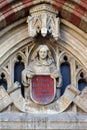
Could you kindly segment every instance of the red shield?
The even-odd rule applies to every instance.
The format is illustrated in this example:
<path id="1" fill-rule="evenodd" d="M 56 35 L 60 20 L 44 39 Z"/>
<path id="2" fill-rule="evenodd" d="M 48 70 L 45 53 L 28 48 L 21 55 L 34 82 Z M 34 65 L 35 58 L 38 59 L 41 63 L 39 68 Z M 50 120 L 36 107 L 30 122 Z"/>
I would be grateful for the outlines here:
<path id="1" fill-rule="evenodd" d="M 31 93 L 30 94 L 33 101 L 39 104 L 47 104 L 53 101 L 53 100 L 55 96 L 55 87 L 56 89 L 55 84 L 55 80 L 48 75 L 36 75 L 32 78 L 31 83 Z"/>

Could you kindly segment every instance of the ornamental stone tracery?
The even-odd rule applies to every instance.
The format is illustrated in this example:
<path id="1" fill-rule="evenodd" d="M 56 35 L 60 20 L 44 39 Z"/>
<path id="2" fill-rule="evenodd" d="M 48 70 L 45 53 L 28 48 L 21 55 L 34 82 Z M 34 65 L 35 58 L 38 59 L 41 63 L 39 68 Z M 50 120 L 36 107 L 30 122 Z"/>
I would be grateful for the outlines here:
<path id="1" fill-rule="evenodd" d="M 38 49 L 37 48 L 40 44 L 35 45 L 34 43 L 32 46 L 32 48 L 31 45 L 29 45 L 21 49 L 9 58 L 9 63 L 8 61 L 6 65 L 5 63 L 1 70 L 0 75 L 3 73 L 5 75 L 5 79 L 7 82 L 7 94 L 10 94 L 11 101 L 14 101 L 14 104 L 12 107 L 13 109 L 15 104 L 18 110 L 25 112 L 36 113 L 40 112 L 39 108 L 37 108 L 35 104 L 30 100 L 29 100 L 24 97 L 23 99 L 23 95 L 21 93 L 21 87 L 20 83 L 15 82 L 15 85 L 14 82 L 14 73 L 13 69 L 15 65 L 18 61 L 18 57 L 20 56 L 22 60 L 21 60 L 26 68 L 35 52 L 34 51 L 32 55 L 32 50 Z M 72 54 L 71 54 L 65 50 L 60 46 L 52 43 L 51 42 L 48 46 L 52 52 L 52 54 L 55 58 L 55 61 L 56 65 L 58 68 L 59 69 L 61 68 L 61 64 L 66 63 L 70 65 L 70 76 L 72 86 L 73 84 L 72 88 L 66 86 L 66 88 L 63 95 L 59 100 L 58 98 L 60 97 L 55 97 L 54 103 L 49 104 L 45 107 L 40 108 L 42 113 L 42 109 L 44 109 L 44 112 L 49 113 L 48 111 L 49 111 L 50 109 L 51 113 L 55 113 L 57 110 L 57 113 L 59 113 L 65 110 L 62 105 L 61 110 L 62 111 L 59 111 L 60 107 L 59 109 L 60 105 L 59 105 L 63 98 L 65 98 L 66 94 L 69 90 L 69 93 L 73 91 L 77 91 L 73 94 L 77 93 L 79 95 L 81 92 L 78 90 L 79 88 L 78 84 L 79 80 L 83 80 L 83 81 L 87 82 L 87 75 L 85 71 L 81 66 L 78 61 L 74 58 Z M 76 98 L 75 103 L 79 105 L 76 106 L 78 106 L 82 108 L 81 109 L 86 112 L 86 108 L 80 106 L 82 105 L 78 103 L 78 99 Z M 29 107 L 30 103 L 32 107 L 32 111 L 30 111 L 31 107 L 29 109 Z M 55 110 L 55 108 L 51 108 L 52 106 L 52 104 L 57 108 Z M 18 94 L 19 95 L 17 99 L 15 96 L 17 96 L 14 94 Z M 4 105 L 0 110 L 1 112 L 4 108 Z M 73 87 L 73 85 L 76 90 L 71 90 Z M 57 92 L 56 96 L 60 95 L 58 94 L 59 91 L 55 91 Z M 10 105 L 11 102 L 9 100 L 9 104 L 7 104 L 7 106 Z M 68 104 L 66 104 L 65 106 L 65 109 Z M 79 100 L 82 100 L 79 96 L 78 98 L 80 98 Z M 66 103 L 68 103 L 72 101 L 72 100 L 68 102 Z M 85 88 L 84 92 L 86 90 Z M 65 103 L 67 101 L 66 99 Z M 3 97 L 3 99 L 2 102 L 4 99 Z M 24 104 L 23 106 L 21 105 Z M 35 108 L 35 112 L 34 110 Z M 33 49 L 30 49 L 31 48 Z M 56 50 L 58 51 L 55 51 Z M 11 67 L 13 68 L 10 68 Z M 11 80 L 8 80 L 9 79 Z M 25 91 L 24 92 L 25 94 Z"/>

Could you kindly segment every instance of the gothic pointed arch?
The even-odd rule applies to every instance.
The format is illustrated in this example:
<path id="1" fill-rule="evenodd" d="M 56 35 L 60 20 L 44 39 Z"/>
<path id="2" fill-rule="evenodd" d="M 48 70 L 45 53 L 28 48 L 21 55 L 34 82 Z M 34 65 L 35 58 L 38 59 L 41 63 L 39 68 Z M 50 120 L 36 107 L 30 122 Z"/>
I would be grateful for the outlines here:
<path id="1" fill-rule="evenodd" d="M 62 114 L 70 112 L 69 114 L 74 113 L 75 117 L 71 121 L 77 123 L 77 119 L 78 113 L 82 114 L 87 112 L 87 106 L 85 105 L 87 102 L 85 99 L 87 98 L 87 44 L 86 46 L 87 40 L 87 4 L 85 0 L 76 1 L 76 0 L 26 0 L 15 1 L 13 0 L 2 0 L 0 6 L 0 49 L 0 108 L 0 114 L 5 111 L 6 112 L 10 111 L 10 113 L 17 112 L 17 114 L 21 113 L 32 114 L 37 114 L 41 115 L 42 113 L 48 117 L 49 114 L 56 114 L 62 113 Z M 34 77 L 32 82 L 28 77 L 30 73 L 29 72 L 33 73 L 32 69 L 34 65 L 29 66 L 31 62 L 39 66 L 39 72 L 42 71 L 40 67 L 43 66 L 43 73 L 46 74 L 46 68 L 50 73 L 50 75 L 41 75 L 42 73 L 40 73 L 39 77 Z M 39 56 L 37 58 L 35 54 L 39 54 L 38 48 L 41 46 L 45 46 L 45 49 L 47 49 L 47 54 L 49 53 L 45 59 L 49 58 L 48 62 L 41 64 Z M 45 77 L 45 87 L 42 92 L 41 88 L 33 90 L 31 86 L 36 87 L 31 84 L 37 85 L 39 81 L 43 88 L 44 86 L 42 83 L 44 81 L 42 77 Z M 52 70 L 52 66 L 47 68 L 52 62 L 55 66 L 58 77 L 54 78 L 50 70 Z M 38 99 L 38 101 L 33 97 L 34 95 L 39 98 L 41 97 L 40 92 L 44 93 L 42 97 L 47 96 L 47 98 L 41 98 L 42 100 Z M 53 85 L 52 92 L 48 90 L 49 86 L 47 78 Z M 24 80 L 28 82 L 23 83 L 23 73 L 26 79 Z M 48 99 L 50 95 L 52 96 L 52 100 Z M 37 63 L 33 62 L 36 57 Z M 82 118 L 80 120 L 78 116 L 81 123 L 82 123 Z M 38 75 L 36 72 L 34 76 Z M 46 120 L 41 119 L 45 122 Z M 65 118 L 62 122 L 64 123 Z M 80 126 L 81 128 L 85 125 Z M 37 79 L 37 84 L 36 84 L 35 84 Z M 31 32 L 31 35 L 28 34 Z M 84 118 L 87 120 L 87 117 Z M 44 64 L 46 64 L 45 68 Z M 46 88 L 48 84 L 47 89 Z M 61 117 L 61 116 L 56 119 Z"/>

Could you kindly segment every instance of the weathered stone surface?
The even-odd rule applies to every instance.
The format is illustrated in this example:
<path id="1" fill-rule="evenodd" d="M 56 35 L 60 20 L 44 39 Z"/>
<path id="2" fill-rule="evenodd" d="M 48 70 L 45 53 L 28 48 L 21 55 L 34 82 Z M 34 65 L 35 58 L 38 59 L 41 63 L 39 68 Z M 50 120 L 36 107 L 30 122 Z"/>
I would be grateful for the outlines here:
<path id="1" fill-rule="evenodd" d="M 12 101 L 10 97 L 6 91 L 3 86 L 0 86 L 0 111 L 1 111 L 7 107 L 12 103 Z"/>
<path id="2" fill-rule="evenodd" d="M 77 113 L 77 114 L 70 112 L 68 112 L 66 113 L 52 115 L 38 114 L 32 114 L 16 113 L 4 113 L 0 114 L 0 130 L 9 129 L 9 130 L 16 129 L 26 130 L 29 129 L 45 129 L 43 130 L 52 129 L 63 130 L 67 129 L 68 130 L 72 129 L 74 130 L 78 130 L 82 129 L 83 130 L 87 130 L 87 115 L 85 114 L 81 114 Z"/>
<path id="3" fill-rule="evenodd" d="M 1 50 L 0 53 L 0 83 L 4 84 L 1 81 L 7 81 L 7 92 L 0 89 L 0 129 L 4 130 L 15 129 L 71 129 L 83 129 L 83 130 L 87 129 L 87 91 L 87 87 L 83 90 L 79 92 L 79 86 L 78 84 L 79 80 L 84 80 L 87 84 L 87 37 L 86 33 L 79 29 L 78 27 L 85 29 L 87 29 L 83 21 L 77 17 L 75 18 L 78 20 L 72 19 L 73 14 L 71 14 L 72 10 L 76 12 L 80 12 L 81 10 L 76 9 L 77 4 L 76 3 L 75 10 L 71 9 L 73 4 L 66 6 L 67 2 L 65 0 L 62 12 L 63 17 L 56 20 L 56 13 L 49 12 L 54 9 L 50 4 L 49 6 L 53 8 L 48 8 L 48 3 L 45 7 L 47 8 L 44 16 L 41 12 L 42 8 L 40 10 L 38 7 L 39 5 L 34 6 L 33 9 L 36 9 L 35 12 L 39 17 L 33 17 L 35 22 L 31 19 L 33 15 L 31 11 L 31 16 L 29 16 L 30 20 L 28 24 L 31 28 L 30 23 L 34 24 L 35 29 L 39 36 L 38 36 L 33 39 L 29 37 L 28 29 L 29 29 L 26 22 L 26 18 L 15 23 L 12 23 L 12 20 L 16 17 L 13 16 L 10 20 L 11 25 L 0 32 L 0 46 Z M 39 45 L 43 45 L 44 43 L 50 50 L 56 66 L 59 71 L 62 64 L 67 62 L 70 66 L 70 71 L 71 87 L 67 86 L 62 96 L 60 98 L 60 93 L 62 85 L 56 84 L 56 90 L 55 98 L 50 103 L 44 104 L 39 104 L 30 98 L 30 94 L 34 91 L 27 91 L 28 96 L 21 94 L 21 86 L 18 82 L 17 87 L 14 83 L 15 69 L 15 65 L 18 63 L 24 63 L 25 70 L 31 61 L 34 54 Z M 14 14 L 19 18 L 19 16 L 25 16 L 26 11 L 22 10 L 22 6 L 19 7 L 16 2 L 14 2 L 17 7 L 13 10 L 18 12 Z M 0 25 L 1 27 L 3 24 L 8 25 L 8 18 L 10 18 L 11 12 L 9 17 L 1 14 L 1 19 L 4 17 L 5 22 Z M 40 7 L 43 7 L 40 2 L 47 2 L 51 4 L 50 0 L 38 0 L 40 1 L 34 0 L 38 4 L 40 3 Z M 40 70 L 42 75 L 42 71 L 47 72 L 47 71 L 42 63 L 43 67 Z M 60 37 L 60 39 L 56 41 L 52 38 Z M 33 28 L 29 31 L 34 35 L 33 31 Z M 28 86 L 24 85 L 26 89 L 27 86 L 31 87 L 29 83 Z M 30 3 L 26 2 L 26 6 L 28 10 L 27 4 Z M 40 34 L 46 37 L 44 39 Z M 10 11 L 6 11 L 7 15 Z M 76 28 L 72 23 L 75 23 Z M 22 58 L 18 59 L 19 55 Z M 58 78 L 54 81 L 59 81 Z M 66 10 L 65 8 L 71 6 Z M 49 13 L 46 13 L 47 9 Z M 26 78 L 28 79 L 29 74 Z M 67 21 L 62 18 L 67 19 Z M 68 21 L 72 22 L 70 24 Z M 55 35 L 55 31 L 56 33 L 58 35 Z M 31 65 L 34 67 L 34 64 Z M 4 74 L 4 77 L 1 75 Z M 57 5 L 57 1 L 56 3 L 55 5 Z M 82 14 L 83 18 L 86 18 L 83 16 Z M 48 34 L 52 34 L 51 36 Z M 22 81 L 16 80 L 20 82 Z M 46 59 L 47 62 L 47 56 Z M 37 12 L 38 9 L 38 14 Z"/>
<path id="4" fill-rule="evenodd" d="M 60 23 L 60 19 L 56 17 L 58 14 L 58 10 L 53 7 L 53 6 L 46 4 L 39 4 L 41 5 L 37 5 L 31 8 L 30 11 L 30 17 L 29 15 L 27 20 L 28 24 L 28 32 L 30 37 L 34 37 L 38 34 L 36 33 L 41 33 L 41 34 L 44 38 L 48 33 L 52 35 L 56 40 L 58 40 L 60 36 L 60 25 L 59 27 Z"/>

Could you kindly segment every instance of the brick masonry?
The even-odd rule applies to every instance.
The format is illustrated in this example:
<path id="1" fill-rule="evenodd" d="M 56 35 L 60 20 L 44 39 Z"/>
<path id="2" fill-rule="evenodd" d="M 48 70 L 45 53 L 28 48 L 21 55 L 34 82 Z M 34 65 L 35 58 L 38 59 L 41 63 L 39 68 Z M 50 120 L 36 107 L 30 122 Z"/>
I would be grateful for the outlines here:
<path id="1" fill-rule="evenodd" d="M 7 26 L 19 19 L 20 19 L 28 15 L 29 13 L 29 9 L 30 7 L 40 3 L 43 2 L 45 2 L 51 4 L 56 7 L 59 11 L 60 13 L 60 17 L 70 22 L 74 25 L 76 26 L 85 32 L 87 32 L 87 0 L 78 0 L 80 1 L 72 0 L 21 0 L 17 1 L 13 0 L 0 0 L 0 29 L 2 29 Z"/>

